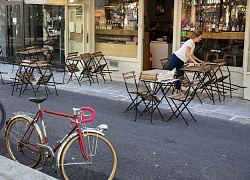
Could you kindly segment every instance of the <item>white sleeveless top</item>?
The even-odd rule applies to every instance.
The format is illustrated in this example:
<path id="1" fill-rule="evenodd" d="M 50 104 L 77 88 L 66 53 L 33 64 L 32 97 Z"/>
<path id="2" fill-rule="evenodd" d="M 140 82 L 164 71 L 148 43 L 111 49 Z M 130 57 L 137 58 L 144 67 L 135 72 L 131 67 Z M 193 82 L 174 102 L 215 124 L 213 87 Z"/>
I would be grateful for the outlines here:
<path id="1" fill-rule="evenodd" d="M 188 61 L 188 57 L 186 55 L 186 48 L 189 47 L 191 48 L 191 50 L 190 54 L 193 54 L 195 47 L 195 41 L 194 43 L 193 39 L 190 39 L 186 41 L 181 47 L 181 48 L 178 49 L 174 54 L 181 60 L 185 63 Z"/>

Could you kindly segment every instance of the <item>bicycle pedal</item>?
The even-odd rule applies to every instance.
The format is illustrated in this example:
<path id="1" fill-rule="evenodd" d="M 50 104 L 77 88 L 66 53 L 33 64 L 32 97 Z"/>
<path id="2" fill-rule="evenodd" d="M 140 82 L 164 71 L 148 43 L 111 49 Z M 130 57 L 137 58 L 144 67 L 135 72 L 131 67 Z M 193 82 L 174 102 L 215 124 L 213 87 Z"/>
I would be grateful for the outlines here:
<path id="1" fill-rule="evenodd" d="M 43 169 L 43 167 L 40 167 L 35 170 L 42 171 Z"/>

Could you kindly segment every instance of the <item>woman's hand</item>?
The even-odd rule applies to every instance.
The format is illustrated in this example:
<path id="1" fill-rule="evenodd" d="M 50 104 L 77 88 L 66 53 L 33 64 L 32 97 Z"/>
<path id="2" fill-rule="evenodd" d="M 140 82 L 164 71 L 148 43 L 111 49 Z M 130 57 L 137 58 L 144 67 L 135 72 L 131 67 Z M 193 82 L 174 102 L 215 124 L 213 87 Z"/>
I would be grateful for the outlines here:
<path id="1" fill-rule="evenodd" d="M 194 63 L 194 66 L 200 66 L 200 63 L 197 63 L 196 61 L 192 62 Z"/>
<path id="2" fill-rule="evenodd" d="M 202 64 L 205 64 L 207 62 L 200 60 L 201 65 Z"/>

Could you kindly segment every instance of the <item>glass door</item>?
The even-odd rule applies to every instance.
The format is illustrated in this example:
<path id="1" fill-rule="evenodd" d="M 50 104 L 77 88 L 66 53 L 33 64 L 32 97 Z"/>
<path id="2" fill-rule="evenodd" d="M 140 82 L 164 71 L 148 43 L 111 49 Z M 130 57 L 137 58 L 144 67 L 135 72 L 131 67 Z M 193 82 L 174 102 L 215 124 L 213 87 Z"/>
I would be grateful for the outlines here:
<path id="1" fill-rule="evenodd" d="M 69 53 L 74 52 L 83 53 L 84 51 L 84 28 L 83 24 L 84 20 L 83 13 L 83 6 L 68 6 L 68 31 L 67 29 L 68 35 L 68 45 L 67 52 Z"/>
<path id="2" fill-rule="evenodd" d="M 24 29 L 23 22 L 23 3 L 21 2 L 17 2 L 13 1 L 11 2 L 5 2 L 5 6 L 6 22 L 6 40 L 7 56 L 12 57 L 14 57 L 14 55 L 17 49 L 20 48 L 24 47 L 24 37 L 23 33 Z"/>

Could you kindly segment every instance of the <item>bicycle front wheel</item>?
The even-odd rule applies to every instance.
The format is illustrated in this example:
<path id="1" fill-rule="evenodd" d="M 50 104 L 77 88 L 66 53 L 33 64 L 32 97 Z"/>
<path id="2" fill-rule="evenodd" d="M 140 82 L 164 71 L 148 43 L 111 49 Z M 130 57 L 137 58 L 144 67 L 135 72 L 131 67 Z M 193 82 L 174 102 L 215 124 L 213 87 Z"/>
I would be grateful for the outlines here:
<path id="1" fill-rule="evenodd" d="M 110 180 L 114 178 L 116 172 L 117 164 L 117 158 L 116 153 L 114 148 L 111 144 L 106 138 L 101 135 L 94 133 L 83 133 L 83 137 L 86 153 L 91 162 L 89 162 L 83 158 L 79 145 L 79 135 L 72 138 L 65 146 L 61 154 L 60 163 L 60 168 L 63 178 L 67 180 L 77 180 L 81 179 L 92 180 Z"/>
<path id="2" fill-rule="evenodd" d="M 6 119 L 6 112 L 4 107 L 2 103 L 0 101 L 0 131 L 3 127 Z"/>
<path id="3" fill-rule="evenodd" d="M 35 127 L 34 124 L 30 125 L 30 121 L 27 119 L 22 117 L 18 117 L 11 121 L 9 123 L 6 129 L 5 140 L 7 150 L 9 155 L 12 160 L 18 161 L 18 162 L 27 166 L 34 167 L 40 162 L 41 155 L 41 151 L 39 146 L 37 146 L 37 143 L 41 144 L 42 143 L 42 139 L 39 135 L 38 131 Z"/>

